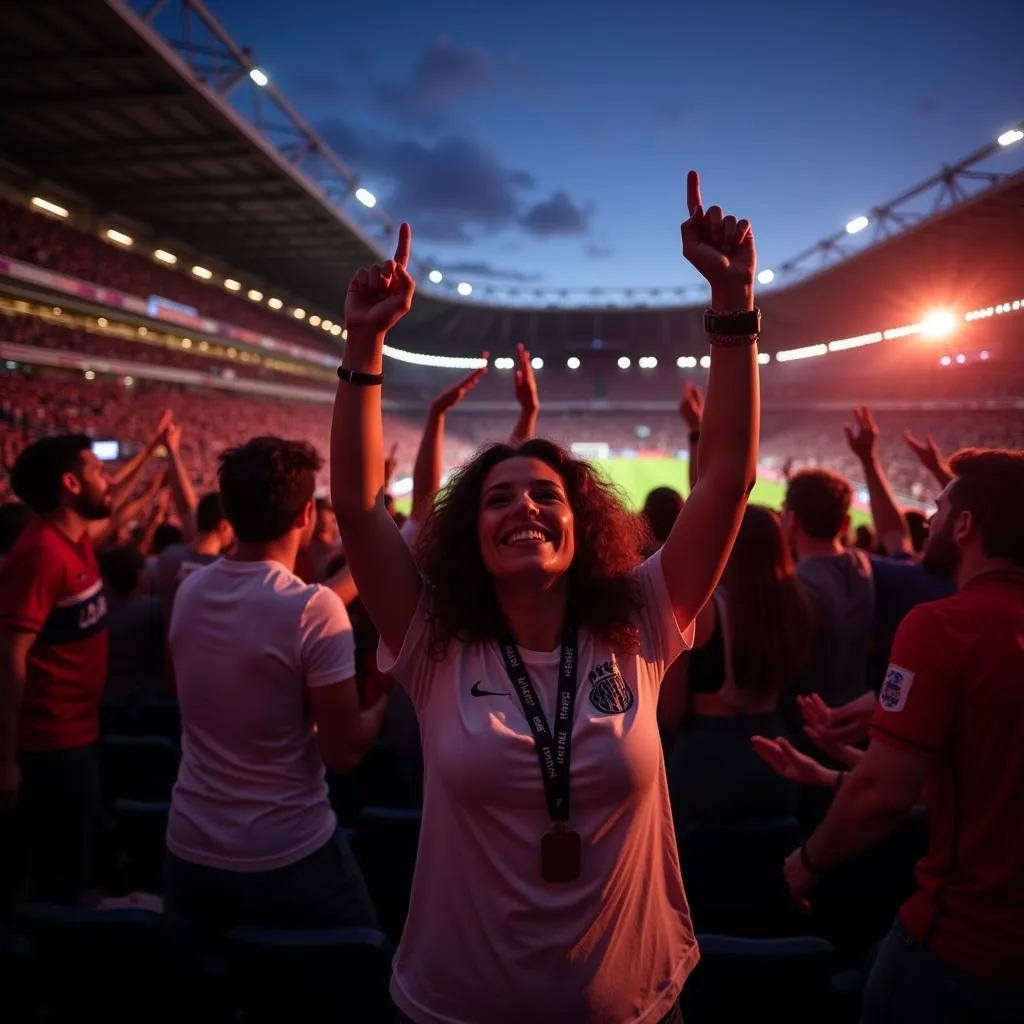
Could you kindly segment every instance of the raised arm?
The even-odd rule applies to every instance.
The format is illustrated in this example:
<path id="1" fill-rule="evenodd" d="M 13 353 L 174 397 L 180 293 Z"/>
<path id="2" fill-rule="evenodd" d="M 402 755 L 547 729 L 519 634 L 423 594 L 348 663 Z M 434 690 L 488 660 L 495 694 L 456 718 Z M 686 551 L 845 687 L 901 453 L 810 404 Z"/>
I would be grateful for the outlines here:
<path id="1" fill-rule="evenodd" d="M 407 270 L 411 238 L 410 226 L 402 224 L 394 260 L 357 271 L 348 289 L 345 314 L 348 333 L 333 413 L 330 465 L 332 502 L 355 583 L 368 614 L 389 649 L 399 652 L 419 602 L 422 584 L 414 559 L 384 503 L 384 461 L 381 386 L 383 375 L 383 345 L 387 332 L 410 310 L 415 286 Z"/>
<path id="2" fill-rule="evenodd" d="M 531 439 L 535 434 L 540 407 L 538 390 L 530 354 L 523 344 L 518 344 L 516 353 L 517 367 L 514 374 L 514 392 L 520 407 L 520 414 L 510 437 L 510 443 L 515 446 Z"/>
<path id="3" fill-rule="evenodd" d="M 422 524 L 429 515 L 437 492 L 440 487 L 443 465 L 443 450 L 446 414 L 487 374 L 487 361 L 489 354 L 485 351 L 482 355 L 485 365 L 478 368 L 436 397 L 430 405 L 416 457 L 413 475 L 413 495 L 411 517 L 417 524 Z"/>
<path id="4" fill-rule="evenodd" d="M 749 494 L 756 479 L 759 421 L 759 396 L 756 335 L 711 338 L 711 364 L 701 426 L 699 477 L 661 552 L 662 566 L 673 610 L 680 627 L 686 627 L 701 610 L 717 585 L 734 543 Z M 754 310 L 753 282 L 757 256 L 749 222 L 724 215 L 717 205 L 704 212 L 697 173 L 691 171 L 687 182 L 689 218 L 682 226 L 683 253 L 711 285 L 711 306 L 716 314 L 735 314 Z"/>

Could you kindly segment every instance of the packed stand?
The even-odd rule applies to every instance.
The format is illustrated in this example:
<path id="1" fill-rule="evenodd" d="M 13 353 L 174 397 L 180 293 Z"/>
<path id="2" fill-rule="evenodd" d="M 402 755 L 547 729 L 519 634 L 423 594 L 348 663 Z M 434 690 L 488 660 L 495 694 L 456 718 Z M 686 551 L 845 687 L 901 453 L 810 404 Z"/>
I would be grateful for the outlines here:
<path id="1" fill-rule="evenodd" d="M 0 880 L 13 927 L 0 952 L 14 963 L 29 941 L 60 983 L 28 994 L 50 1014 L 102 1007 L 110 1020 L 139 1013 L 137 997 L 110 998 L 125 963 L 141 983 L 167 976 L 149 1019 L 271 1020 L 323 1017 L 364 1022 L 739 1022 L 770 1014 L 784 1021 L 994 1022 L 1023 1017 L 1024 793 L 1024 533 L 1024 452 L 960 451 L 920 439 L 858 405 L 821 447 L 842 446 L 849 476 L 821 465 L 787 466 L 783 509 L 747 504 L 758 466 L 759 414 L 754 244 L 749 223 L 705 206 L 691 174 L 682 252 L 708 281 L 714 310 L 707 388 L 688 383 L 672 428 L 689 455 L 687 495 L 659 489 L 636 515 L 590 466 L 550 440 L 529 353 L 520 347 L 507 398 L 519 409 L 442 486 L 448 416 L 489 374 L 481 368 L 436 396 L 417 428 L 409 517 L 390 500 L 399 440 L 382 413 L 383 342 L 414 302 L 408 225 L 391 262 L 358 272 L 347 295 L 348 338 L 334 408 L 272 414 L 273 404 L 140 388 L 129 401 L 105 385 L 74 394 L 22 377 L 0 397 L 9 435 L 29 442 L 9 462 L 16 502 L 4 504 L 0 590 Z M 927 542 L 895 498 L 888 454 L 912 456 L 941 493 Z M 102 426 L 139 440 L 134 456 L 108 473 L 79 429 Z M 868 492 L 874 529 L 854 542 L 849 524 L 854 486 Z M 316 497 L 328 468 L 331 499 Z"/>
<path id="2" fill-rule="evenodd" d="M 317 350 L 337 352 L 337 345 L 320 330 L 298 325 L 292 318 L 267 312 L 251 301 L 226 292 L 220 287 L 204 283 L 156 262 L 150 258 L 104 241 L 49 216 L 32 212 L 19 205 L 0 198 L 0 253 L 30 263 L 145 299 L 156 295 L 195 309 L 203 316 L 274 338 Z"/>

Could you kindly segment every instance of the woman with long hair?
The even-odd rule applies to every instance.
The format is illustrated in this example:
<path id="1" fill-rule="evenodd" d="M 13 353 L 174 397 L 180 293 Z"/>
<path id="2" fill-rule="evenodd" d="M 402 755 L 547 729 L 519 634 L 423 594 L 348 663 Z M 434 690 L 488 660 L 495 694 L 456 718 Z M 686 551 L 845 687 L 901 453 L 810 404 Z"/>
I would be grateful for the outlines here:
<path id="1" fill-rule="evenodd" d="M 729 554 L 756 471 L 758 400 L 756 346 L 759 318 L 753 303 L 755 252 L 749 223 L 702 206 L 698 178 L 692 171 L 688 181 L 689 219 L 682 225 L 683 253 L 711 284 L 713 312 L 706 317 L 713 353 L 702 437 L 702 477 L 661 551 L 642 562 L 648 538 L 616 493 L 589 465 L 544 439 L 487 447 L 453 477 L 423 528 L 416 563 L 383 506 L 381 392 L 384 336 L 410 310 L 415 286 L 407 270 L 411 231 L 403 224 L 394 260 L 356 273 L 346 299 L 347 339 L 335 406 L 331 443 L 332 498 L 361 598 L 381 636 L 380 664 L 409 692 L 420 720 L 425 766 L 423 823 L 409 916 L 394 966 L 392 992 L 401 1020 L 421 1024 L 657 1022 L 678 1020 L 678 995 L 698 956 L 679 871 L 656 718 L 658 688 L 667 667 L 691 642 L 694 618 L 713 592 Z"/>
<path id="2" fill-rule="evenodd" d="M 677 829 L 696 823 L 746 822 L 782 818 L 795 813 L 799 789 L 770 770 L 751 746 L 752 737 L 786 735 L 785 721 L 779 708 L 780 696 L 805 668 L 811 609 L 796 574 L 777 512 L 762 506 L 748 505 L 718 591 L 697 616 L 693 651 L 673 667 L 661 690 L 662 720 L 674 737 L 668 759 L 669 787 Z"/>

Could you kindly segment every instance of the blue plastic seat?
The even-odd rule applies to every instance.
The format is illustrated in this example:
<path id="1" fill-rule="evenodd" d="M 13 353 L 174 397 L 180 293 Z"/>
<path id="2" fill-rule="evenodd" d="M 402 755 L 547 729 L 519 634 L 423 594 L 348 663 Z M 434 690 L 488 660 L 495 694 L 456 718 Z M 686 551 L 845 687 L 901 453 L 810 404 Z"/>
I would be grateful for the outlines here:
<path id="1" fill-rule="evenodd" d="M 386 936 L 376 931 L 356 928 L 318 931 L 291 931 L 247 927 L 230 930 L 225 943 L 231 993 L 247 1024 L 279 1024 L 283 1021 L 330 1020 L 334 1024 L 393 1024 L 394 1011 L 388 990 L 394 949 Z"/>

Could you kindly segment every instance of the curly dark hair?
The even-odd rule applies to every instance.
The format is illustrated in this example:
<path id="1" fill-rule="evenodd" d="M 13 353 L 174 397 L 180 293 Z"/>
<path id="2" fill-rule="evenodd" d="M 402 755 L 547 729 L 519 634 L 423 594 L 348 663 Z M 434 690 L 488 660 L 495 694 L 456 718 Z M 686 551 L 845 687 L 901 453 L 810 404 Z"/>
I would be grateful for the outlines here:
<path id="1" fill-rule="evenodd" d="M 430 656 L 440 659 L 450 641 L 479 642 L 498 637 L 506 625 L 496 597 L 493 578 L 486 568 L 480 548 L 477 525 L 484 481 L 490 471 L 500 463 L 517 456 L 541 459 L 561 477 L 574 518 L 575 555 L 568 572 L 568 610 L 571 618 L 623 654 L 639 650 L 639 634 L 635 621 L 641 600 L 634 572 L 652 541 L 644 518 L 629 511 L 619 490 L 600 476 L 589 463 L 578 459 L 552 441 L 536 438 L 518 445 L 494 444 L 479 451 L 470 462 L 456 472 L 440 496 L 417 541 L 416 550 L 421 569 L 435 589 L 431 627 Z"/>

